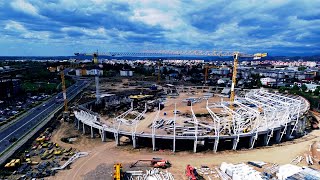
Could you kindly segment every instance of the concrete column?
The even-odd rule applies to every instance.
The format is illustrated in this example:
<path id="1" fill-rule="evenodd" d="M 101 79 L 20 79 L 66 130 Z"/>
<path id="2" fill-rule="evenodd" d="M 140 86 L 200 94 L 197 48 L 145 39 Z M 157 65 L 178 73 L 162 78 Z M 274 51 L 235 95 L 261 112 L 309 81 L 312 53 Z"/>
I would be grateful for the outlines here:
<path id="1" fill-rule="evenodd" d="M 252 135 L 251 137 L 250 135 L 249 146 L 250 149 L 253 148 L 255 141 L 255 135 Z"/>
<path id="2" fill-rule="evenodd" d="M 267 146 L 268 144 L 268 132 L 265 134 L 261 135 L 263 139 L 263 146 Z"/>
<path id="3" fill-rule="evenodd" d="M 279 130 L 275 130 L 274 133 L 275 141 L 276 143 L 280 143 L 281 139 L 280 140 L 281 134 L 281 129 Z"/>
<path id="4" fill-rule="evenodd" d="M 173 152 L 177 151 L 176 150 L 176 139 L 174 137 L 173 142 Z"/>
<path id="5" fill-rule="evenodd" d="M 133 137 L 132 135 L 133 148 L 136 148 L 137 147 L 136 143 L 136 139 L 135 134 Z"/>
<path id="6" fill-rule="evenodd" d="M 101 134 L 102 138 L 102 141 L 105 142 L 106 142 L 106 133 L 103 129 Z"/>
<path id="7" fill-rule="evenodd" d="M 156 147 L 155 142 L 155 136 L 153 134 L 152 139 L 152 143 L 153 151 L 155 151 L 156 150 L 155 145 Z"/>
<path id="8" fill-rule="evenodd" d="M 120 141 L 119 134 L 117 133 L 113 134 L 115 135 L 115 141 L 117 146 L 119 146 L 120 145 Z"/>
<path id="9" fill-rule="evenodd" d="M 83 129 L 83 134 L 85 134 L 85 124 L 83 122 L 83 128 L 82 131 Z"/>
<path id="10" fill-rule="evenodd" d="M 91 138 L 95 138 L 94 137 L 93 127 L 91 125 Z"/>
<path id="11" fill-rule="evenodd" d="M 286 133 L 285 138 L 285 140 L 289 140 L 290 138 L 290 136 L 292 128 L 291 124 L 288 124 Z"/>
<path id="12" fill-rule="evenodd" d="M 197 151 L 197 142 L 198 141 L 194 140 L 194 147 L 193 152 L 196 153 Z"/>
<path id="13" fill-rule="evenodd" d="M 233 140 L 233 150 L 236 150 L 237 148 L 238 141 L 241 140 L 237 138 L 239 137 L 235 137 Z"/>
<path id="14" fill-rule="evenodd" d="M 217 152 L 217 151 L 219 140 L 218 138 L 215 138 L 214 143 L 213 151 L 216 152 Z"/>

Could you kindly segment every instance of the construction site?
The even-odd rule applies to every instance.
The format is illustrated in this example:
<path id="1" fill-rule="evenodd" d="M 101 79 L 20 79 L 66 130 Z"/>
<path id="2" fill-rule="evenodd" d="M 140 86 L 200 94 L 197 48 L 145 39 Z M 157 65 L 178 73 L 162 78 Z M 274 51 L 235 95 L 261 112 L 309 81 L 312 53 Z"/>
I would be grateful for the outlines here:
<path id="1" fill-rule="evenodd" d="M 204 179 L 257 179 L 270 178 L 284 179 L 291 176 L 311 177 L 317 177 L 320 173 L 312 168 L 318 166 L 317 152 L 319 148 L 318 142 L 320 135 L 318 131 L 306 134 L 311 122 L 308 114 L 310 107 L 309 101 L 301 96 L 281 93 L 268 89 L 261 88 L 249 89 L 236 88 L 237 66 L 239 53 L 224 54 L 228 56 L 233 55 L 234 62 L 231 87 L 223 87 L 203 85 L 199 86 L 169 84 L 160 80 L 160 63 L 158 63 L 158 71 L 151 77 L 116 77 L 102 78 L 98 76 L 99 62 L 97 53 L 93 53 L 93 61 L 96 67 L 93 82 L 72 102 L 68 102 L 64 80 L 65 73 L 69 76 L 68 72 L 60 71 L 62 82 L 64 110 L 55 125 L 51 126 L 53 130 L 47 129 L 33 138 L 24 152 L 7 162 L 4 167 L 13 173 L 8 177 L 13 179 L 20 177 L 24 179 L 46 177 L 56 179 L 112 179 L 116 180 L 131 179 L 187 179 L 191 180 Z M 299 164 L 309 165 L 309 169 L 296 166 Z M 80 65 L 63 67 L 77 69 Z M 208 74 L 205 66 L 205 83 Z M 250 57 L 262 57 L 261 53 Z M 58 97 L 57 102 L 62 102 Z"/>
<path id="2" fill-rule="evenodd" d="M 196 153 L 198 148 L 211 149 L 215 152 L 219 149 L 230 149 L 253 148 L 256 146 L 264 146 L 299 136 L 303 133 L 304 115 L 309 109 L 308 102 L 299 96 L 287 96 L 268 92 L 264 90 L 249 90 L 236 98 L 231 108 L 230 103 L 223 93 L 231 90 L 225 88 L 217 92 L 216 89 L 205 89 L 202 87 L 169 87 L 165 87 L 157 94 L 162 94 L 169 91 L 174 93 L 165 97 L 163 96 L 147 94 L 143 95 L 131 95 L 121 100 L 117 100 L 117 95 L 108 96 L 109 101 L 105 100 L 109 113 L 102 113 L 106 115 L 100 115 L 89 110 L 94 106 L 87 103 L 86 106 L 79 105 L 75 112 L 75 126 L 84 133 L 90 133 L 93 137 L 100 136 L 102 141 L 106 141 L 106 137 L 115 137 L 116 144 L 120 145 L 120 141 L 121 137 L 126 137 L 128 142 L 132 143 L 133 147 L 144 146 L 151 147 L 155 150 L 157 149 L 188 150 L 192 149 Z M 118 114 L 111 110 L 112 104 L 116 104 L 116 107 L 122 107 L 122 109 L 117 109 Z"/>
<path id="3" fill-rule="evenodd" d="M 95 92 L 96 99 L 80 104 L 74 109 L 75 119 L 75 126 L 84 133 L 90 133 L 92 137 L 100 136 L 102 141 L 106 141 L 107 136 L 115 139 L 115 143 L 119 146 L 121 137 L 127 138 L 126 142 L 132 143 L 133 147 L 143 146 L 152 147 L 153 150 L 160 149 L 185 150 L 191 149 L 196 152 L 200 149 L 211 149 L 215 152 L 219 149 L 230 149 L 253 148 L 257 146 L 266 146 L 273 143 L 279 143 L 283 140 L 288 140 L 303 135 L 305 127 L 305 115 L 310 107 L 309 102 L 301 97 L 270 92 L 262 89 L 245 90 L 235 89 L 238 58 L 242 55 L 235 52 L 234 56 L 234 67 L 231 88 L 219 88 L 204 86 L 175 86 L 171 84 L 160 84 L 158 79 L 158 85 L 143 81 L 128 81 L 128 79 L 121 83 L 113 84 L 100 84 L 98 77 L 96 75 Z M 261 53 L 252 57 L 262 57 Z"/>

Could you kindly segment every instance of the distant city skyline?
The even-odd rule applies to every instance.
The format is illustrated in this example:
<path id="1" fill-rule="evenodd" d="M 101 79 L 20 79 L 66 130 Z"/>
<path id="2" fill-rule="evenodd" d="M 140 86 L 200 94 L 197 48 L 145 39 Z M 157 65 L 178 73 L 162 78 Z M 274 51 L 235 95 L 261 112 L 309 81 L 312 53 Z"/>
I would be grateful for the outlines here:
<path id="1" fill-rule="evenodd" d="M 174 0 L 120 0 L 116 1 L 102 0 L 9 0 L 0 2 L 0 56 L 71 56 L 75 52 L 92 52 L 96 50 L 103 52 L 111 51 L 132 52 L 147 50 L 214 50 L 238 51 L 250 53 L 267 52 L 272 56 L 283 55 L 293 56 L 298 55 L 309 55 L 320 54 L 320 0 L 235 0 L 231 1 L 219 0 L 180 1 Z"/>

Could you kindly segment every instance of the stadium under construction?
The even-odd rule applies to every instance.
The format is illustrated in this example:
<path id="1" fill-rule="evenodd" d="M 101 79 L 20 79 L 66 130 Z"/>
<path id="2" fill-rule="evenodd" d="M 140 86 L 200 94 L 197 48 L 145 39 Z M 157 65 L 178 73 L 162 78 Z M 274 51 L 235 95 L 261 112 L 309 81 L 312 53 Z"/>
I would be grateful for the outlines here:
<path id="1" fill-rule="evenodd" d="M 153 97 L 148 101 L 156 102 L 156 106 L 150 107 L 150 103 L 144 103 L 143 108 L 137 109 L 137 105 L 132 102 L 138 97 L 129 96 L 124 98 L 127 105 L 127 109 L 113 118 L 106 119 L 103 115 L 97 113 L 90 110 L 95 101 L 85 103 L 74 108 L 75 120 L 75 126 L 85 134 L 91 134 L 92 138 L 99 136 L 103 142 L 108 138 L 115 139 L 115 143 L 119 146 L 121 137 L 126 137 L 126 143 L 132 143 L 134 148 L 143 147 L 152 147 L 153 150 L 162 149 L 169 149 L 173 151 L 190 150 L 197 152 L 210 149 L 215 152 L 221 150 L 231 149 L 235 150 L 243 148 L 252 148 L 260 146 L 266 146 L 299 137 L 303 134 L 305 128 L 306 114 L 310 107 L 309 102 L 302 97 L 298 96 L 269 92 L 263 89 L 255 89 L 238 91 L 232 104 L 225 94 L 226 89 L 218 91 L 211 87 L 190 87 L 182 86 L 176 87 L 169 86 L 158 88 L 166 95 L 161 98 Z M 118 100 L 113 100 L 113 103 L 122 103 Z M 148 112 L 152 108 L 154 112 Z"/>

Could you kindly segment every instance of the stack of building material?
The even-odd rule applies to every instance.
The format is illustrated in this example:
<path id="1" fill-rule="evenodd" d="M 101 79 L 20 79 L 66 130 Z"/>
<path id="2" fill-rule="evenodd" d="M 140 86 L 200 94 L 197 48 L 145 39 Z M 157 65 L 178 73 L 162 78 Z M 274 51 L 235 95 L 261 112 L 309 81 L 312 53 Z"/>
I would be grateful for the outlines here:
<path id="1" fill-rule="evenodd" d="M 279 172 L 276 174 L 278 179 L 280 180 L 284 180 L 288 177 L 300 172 L 301 170 L 302 172 L 302 168 L 298 166 L 290 164 L 284 164 L 286 165 L 281 165 L 279 168 Z"/>
<path id="2" fill-rule="evenodd" d="M 146 171 L 144 174 L 143 171 L 130 171 L 126 172 L 129 180 L 163 180 L 174 180 L 174 178 L 172 174 L 170 172 L 166 171 L 164 172 L 157 168 L 155 168 L 151 170 L 146 170 Z"/>
<path id="3" fill-rule="evenodd" d="M 308 168 L 305 168 L 301 171 L 291 176 L 287 177 L 287 180 L 293 180 L 302 179 L 315 180 L 320 179 L 320 171 L 312 168 L 306 167 Z"/>
<path id="4" fill-rule="evenodd" d="M 260 161 L 248 161 L 248 165 L 249 164 L 256 167 L 261 168 L 263 168 L 261 167 L 267 164 L 267 163 Z"/>
<path id="5" fill-rule="evenodd" d="M 229 176 L 232 177 L 233 180 L 262 180 L 262 178 L 261 173 L 253 169 L 253 167 L 251 167 L 243 163 L 234 165 L 230 163 L 230 164 L 223 162 L 220 167 L 221 171 L 225 173 Z"/>
<path id="6" fill-rule="evenodd" d="M 213 178 L 214 179 L 225 179 L 223 178 L 218 178 L 220 177 L 218 171 L 217 173 L 216 169 L 212 169 L 207 166 L 202 165 L 201 167 L 196 169 L 198 174 L 199 174 L 204 178 L 209 179 Z"/>
<path id="7" fill-rule="evenodd" d="M 264 174 L 265 176 L 270 178 L 275 176 L 277 174 L 275 173 L 279 171 L 279 165 L 277 164 L 273 164 L 270 166 L 264 167 Z"/>
<path id="8" fill-rule="evenodd" d="M 296 165 L 300 163 L 303 159 L 303 157 L 301 156 L 297 156 L 297 157 L 293 159 L 290 163 Z"/>

